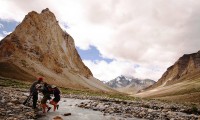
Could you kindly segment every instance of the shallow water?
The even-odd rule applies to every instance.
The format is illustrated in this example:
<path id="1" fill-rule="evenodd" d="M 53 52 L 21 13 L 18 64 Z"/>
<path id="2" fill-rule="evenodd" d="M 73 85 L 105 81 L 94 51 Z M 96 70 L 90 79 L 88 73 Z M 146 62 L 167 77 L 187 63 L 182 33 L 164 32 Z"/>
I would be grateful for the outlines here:
<path id="1" fill-rule="evenodd" d="M 119 116 L 104 116 L 102 112 L 90 110 L 91 109 L 86 109 L 80 108 L 74 105 L 81 103 L 82 102 L 90 101 L 88 100 L 83 100 L 75 99 L 63 98 L 59 103 L 59 109 L 55 112 L 53 112 L 53 110 L 51 110 L 47 113 L 46 113 L 44 117 L 43 117 L 38 120 L 53 120 L 54 117 L 58 116 L 62 117 L 63 120 L 138 120 L 138 118 L 123 118 Z M 70 113 L 73 115 L 69 116 L 64 116 L 62 115 L 66 113 Z M 51 108 L 53 109 L 53 107 Z M 65 101 L 67 102 L 64 102 Z"/>

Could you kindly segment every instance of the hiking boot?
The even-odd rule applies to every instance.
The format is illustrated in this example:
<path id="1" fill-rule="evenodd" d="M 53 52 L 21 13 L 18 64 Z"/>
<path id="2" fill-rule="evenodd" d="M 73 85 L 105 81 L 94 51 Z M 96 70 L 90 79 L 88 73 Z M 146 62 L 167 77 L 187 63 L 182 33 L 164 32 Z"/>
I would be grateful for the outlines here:
<path id="1" fill-rule="evenodd" d="M 48 112 L 49 112 L 51 108 L 52 107 L 48 107 L 47 113 Z"/>
<path id="2" fill-rule="evenodd" d="M 58 111 L 59 105 L 56 106 L 56 107 Z"/>

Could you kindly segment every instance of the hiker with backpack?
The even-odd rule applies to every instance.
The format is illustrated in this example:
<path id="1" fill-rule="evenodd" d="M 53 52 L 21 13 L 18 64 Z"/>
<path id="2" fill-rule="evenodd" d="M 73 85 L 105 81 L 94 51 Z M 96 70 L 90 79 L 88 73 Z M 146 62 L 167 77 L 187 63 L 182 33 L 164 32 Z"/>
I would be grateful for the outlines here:
<path id="1" fill-rule="evenodd" d="M 33 101 L 32 108 L 35 109 L 37 108 L 38 92 L 39 88 L 40 89 L 42 81 L 43 83 L 43 78 L 41 77 L 39 78 L 38 79 L 38 80 L 33 83 L 30 88 L 30 94 L 26 101 L 23 103 L 25 105 L 28 101 L 28 99 L 29 101 L 32 96 Z"/>
<path id="2" fill-rule="evenodd" d="M 59 106 L 58 103 L 60 100 L 60 90 L 54 85 L 51 86 L 53 91 L 54 96 L 53 100 L 50 101 L 50 105 L 51 103 L 54 107 L 54 111 L 55 111 L 57 107 L 57 110 Z"/>

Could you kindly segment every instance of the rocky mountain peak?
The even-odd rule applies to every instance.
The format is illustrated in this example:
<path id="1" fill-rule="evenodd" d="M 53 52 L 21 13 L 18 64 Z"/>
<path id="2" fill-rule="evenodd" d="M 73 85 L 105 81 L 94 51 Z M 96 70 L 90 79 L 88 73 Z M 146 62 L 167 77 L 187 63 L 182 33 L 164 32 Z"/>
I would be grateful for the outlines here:
<path id="1" fill-rule="evenodd" d="M 74 41 L 72 37 L 61 29 L 56 19 L 54 14 L 47 8 L 48 9 L 43 10 L 40 14 L 36 12 L 33 11 L 27 14 L 22 23 L 17 26 L 14 32 L 9 35 L 3 40 L 1 45 L 0 47 L 3 52 L 1 52 L 0 57 L 0 58 L 11 57 L 12 55 L 12 58 L 18 58 L 15 56 L 19 56 L 24 59 L 26 59 L 22 57 L 30 58 L 31 60 L 35 59 L 34 60 L 42 62 L 45 66 L 57 72 L 58 73 L 62 73 L 62 68 L 68 68 L 74 71 L 84 75 L 85 76 L 92 76 L 92 74 L 88 68 L 82 63 L 82 61 L 75 48 Z"/>
<path id="2" fill-rule="evenodd" d="M 105 84 L 108 84 L 110 87 L 115 88 L 125 87 L 131 84 L 133 84 L 133 83 L 138 85 L 139 86 L 142 84 L 146 84 L 148 83 L 146 82 L 150 82 L 148 84 L 152 85 L 151 84 L 155 83 L 155 81 L 148 79 L 142 79 L 134 78 L 133 76 L 129 76 L 121 75 L 115 78 L 116 79 L 111 80 Z"/>
<path id="3" fill-rule="evenodd" d="M 66 32 L 61 29 L 55 16 L 48 8 L 39 13 L 33 11 L 27 14 L 23 20 L 16 28 L 13 32 L 5 37 L 0 43 L 0 76 L 6 77 L 23 80 L 34 80 L 39 76 L 43 76 L 47 82 L 60 86 L 67 87 L 79 88 L 77 89 L 87 88 L 97 90 L 104 90 L 108 91 L 112 90 L 108 87 L 95 78 L 93 77 L 92 73 L 88 67 L 84 65 L 75 47 L 74 39 Z"/>

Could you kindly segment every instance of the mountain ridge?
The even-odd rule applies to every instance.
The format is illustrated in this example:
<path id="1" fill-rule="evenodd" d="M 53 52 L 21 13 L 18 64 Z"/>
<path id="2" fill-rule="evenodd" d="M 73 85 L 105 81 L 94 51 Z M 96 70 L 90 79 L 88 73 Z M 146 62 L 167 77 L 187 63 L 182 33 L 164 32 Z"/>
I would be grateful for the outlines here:
<path id="1" fill-rule="evenodd" d="M 123 92 L 131 94 L 136 93 L 140 90 L 149 86 L 150 85 L 154 84 L 155 82 L 155 81 L 148 79 L 140 79 L 129 76 L 126 76 L 123 75 L 119 76 L 114 79 L 107 82 L 106 84 L 111 87 L 121 92 Z"/>
<path id="2" fill-rule="evenodd" d="M 178 59 L 173 65 L 169 67 L 159 80 L 154 85 L 150 86 L 143 90 L 139 93 L 133 96 L 148 98 L 156 98 L 168 100 L 179 101 L 195 102 L 199 102 L 200 96 L 199 98 L 200 90 L 200 51 L 198 51 L 198 52 L 190 54 L 185 54 Z"/>

